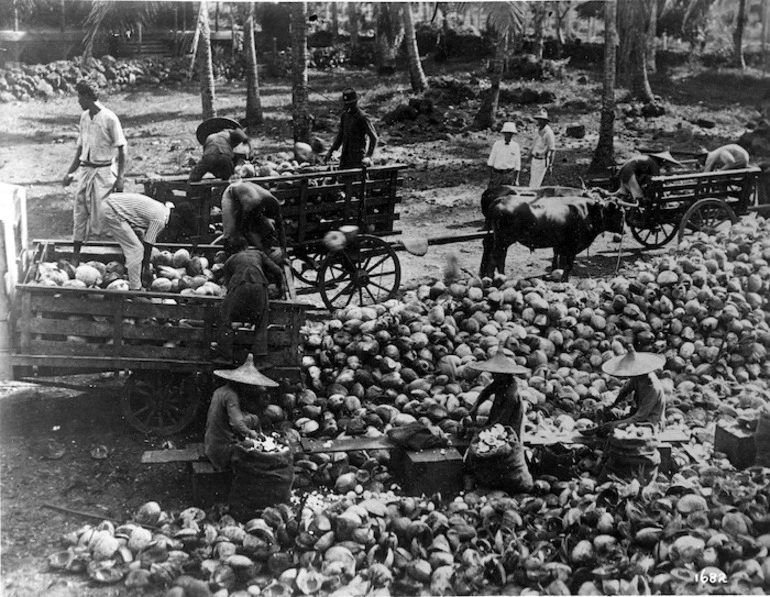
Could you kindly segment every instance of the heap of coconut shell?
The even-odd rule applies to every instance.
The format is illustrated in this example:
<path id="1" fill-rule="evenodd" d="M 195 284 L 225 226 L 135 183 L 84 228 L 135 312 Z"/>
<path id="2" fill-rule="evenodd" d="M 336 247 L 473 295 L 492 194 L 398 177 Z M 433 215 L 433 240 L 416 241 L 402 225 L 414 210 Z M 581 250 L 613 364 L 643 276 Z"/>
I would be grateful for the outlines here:
<path id="1" fill-rule="evenodd" d="M 566 481 L 541 476 L 530 495 L 473 492 L 446 502 L 433 498 L 398 497 L 390 491 L 380 494 L 312 495 L 300 505 L 270 507 L 249 521 L 237 521 L 226 515 L 216 520 L 194 507 L 178 513 L 164 513 L 155 502 L 141 507 L 132 521 L 116 526 L 108 522 L 82 528 L 63 537 L 65 549 L 49 556 L 50 567 L 88 574 L 96 583 L 123 583 L 130 588 L 171 587 L 167 595 L 268 596 L 311 595 L 526 595 L 611 594 L 763 594 L 770 586 L 770 470 L 757 468 L 738 474 L 704 463 L 668 478 L 661 476 L 643 488 L 637 481 L 598 483 L 588 476 Z M 715 580 L 700 581 L 704 568 Z"/>

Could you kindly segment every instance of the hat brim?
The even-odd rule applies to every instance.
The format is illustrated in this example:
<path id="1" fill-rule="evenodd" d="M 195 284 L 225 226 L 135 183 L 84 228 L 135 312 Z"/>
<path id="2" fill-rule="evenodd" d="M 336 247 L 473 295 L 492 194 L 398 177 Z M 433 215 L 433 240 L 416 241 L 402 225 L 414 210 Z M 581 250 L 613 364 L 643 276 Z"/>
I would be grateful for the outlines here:
<path id="1" fill-rule="evenodd" d="M 229 130 L 241 128 L 241 125 L 236 121 L 228 118 L 220 117 L 214 117 L 204 121 L 196 128 L 196 138 L 201 145 L 204 145 L 207 137 L 212 134 L 225 130 Z"/>
<path id="2" fill-rule="evenodd" d="M 249 354 L 244 364 L 235 369 L 221 369 L 213 371 L 214 375 L 226 380 L 249 385 L 268 387 L 279 387 L 278 383 L 261 373 L 254 365 L 253 355 Z M 271 366 L 266 363 L 261 366 L 266 368 Z"/>
<path id="3" fill-rule="evenodd" d="M 549 117 L 539 116 L 535 116 L 534 119 L 536 120 L 540 120 L 548 122 L 550 122 L 550 118 Z"/>
<path id="4" fill-rule="evenodd" d="M 666 152 L 661 152 L 657 153 L 650 154 L 651 156 L 668 162 L 680 166 L 684 165 L 672 157 L 670 153 Z"/>
<path id="5" fill-rule="evenodd" d="M 602 364 L 602 368 L 603 372 L 616 377 L 633 377 L 650 373 L 663 368 L 665 364 L 665 357 L 659 354 L 643 352 L 633 352 L 615 357 Z"/>
<path id="6" fill-rule="evenodd" d="M 523 375 L 531 372 L 528 368 L 518 365 L 512 358 L 503 356 L 497 355 L 481 363 L 469 363 L 468 366 L 475 370 L 483 372 L 517 375 Z"/>

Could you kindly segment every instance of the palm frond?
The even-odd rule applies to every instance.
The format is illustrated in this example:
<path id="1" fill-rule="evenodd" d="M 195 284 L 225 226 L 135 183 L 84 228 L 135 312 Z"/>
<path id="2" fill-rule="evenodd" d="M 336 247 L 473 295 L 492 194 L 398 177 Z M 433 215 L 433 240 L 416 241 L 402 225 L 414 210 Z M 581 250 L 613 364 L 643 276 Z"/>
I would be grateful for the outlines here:
<path id="1" fill-rule="evenodd" d="M 150 23 L 164 5 L 169 5 L 171 2 L 151 1 L 141 1 L 117 2 L 109 0 L 92 0 L 91 9 L 83 24 L 85 32 L 83 41 L 84 47 L 84 55 L 90 56 L 97 40 L 108 31 L 113 30 L 121 31 L 130 30 L 140 24 L 145 25 Z"/>

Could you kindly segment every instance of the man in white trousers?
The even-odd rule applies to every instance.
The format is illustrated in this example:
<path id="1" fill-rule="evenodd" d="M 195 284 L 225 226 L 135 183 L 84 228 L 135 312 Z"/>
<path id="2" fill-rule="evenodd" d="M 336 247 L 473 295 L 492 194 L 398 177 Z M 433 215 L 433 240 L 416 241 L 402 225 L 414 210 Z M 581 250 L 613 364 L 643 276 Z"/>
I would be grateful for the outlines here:
<path id="1" fill-rule="evenodd" d="M 555 138 L 554 133 L 549 124 L 550 120 L 546 109 L 541 109 L 534 117 L 537 123 L 538 129 L 533 138 L 531 147 L 529 151 L 530 167 L 530 175 L 529 188 L 537 188 L 541 187 L 545 175 L 551 173 L 555 150 Z"/>

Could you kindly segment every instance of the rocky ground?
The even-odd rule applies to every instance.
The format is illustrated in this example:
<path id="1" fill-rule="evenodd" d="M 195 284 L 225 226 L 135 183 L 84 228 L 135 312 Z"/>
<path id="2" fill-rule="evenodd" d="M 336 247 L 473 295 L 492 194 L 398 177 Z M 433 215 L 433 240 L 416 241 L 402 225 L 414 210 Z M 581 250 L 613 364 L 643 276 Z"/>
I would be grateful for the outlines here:
<path id="1" fill-rule="evenodd" d="M 129 595 L 125 588 L 87 586 L 81 579 L 47 572 L 45 557 L 55 549 L 60 535 L 88 521 L 44 508 L 46 503 L 120 520 L 127 519 L 139 504 L 153 498 L 169 510 L 189 504 L 190 481 L 182 465 L 140 465 L 139 459 L 143 450 L 201 439 L 201 425 L 178 437 L 167 439 L 140 436 L 122 423 L 113 379 L 108 376 L 83 380 L 85 392 L 7 385 L 0 400 L 0 472 L 2 507 L 2 575 L 4 595 Z M 438 121 L 395 122 L 388 125 L 379 120 L 409 100 L 405 78 L 373 79 L 369 73 L 345 71 L 310 75 L 311 99 L 322 137 L 331 140 L 337 106 L 325 100 L 350 85 L 360 90 L 363 106 L 376 120 L 383 141 L 378 160 L 406 164 L 400 227 L 408 235 L 443 236 L 476 230 L 481 225 L 477 202 L 486 183 L 485 159 L 497 134 L 464 130 L 479 100 L 456 92 L 430 95 L 444 116 Z M 760 118 L 755 103 L 761 95 L 763 79 L 729 72 L 676 71 L 658 73 L 653 83 L 668 113 L 653 120 L 635 116 L 631 104 L 619 105 L 616 144 L 618 161 L 631 155 L 637 148 L 653 146 L 683 151 L 734 141 Z M 77 98 L 70 95 L 5 104 L 0 118 L 0 181 L 29 184 L 28 202 L 30 238 L 67 238 L 71 229 L 71 191 L 58 184 L 73 156 L 78 118 Z M 104 102 L 120 116 L 128 139 L 131 179 L 150 173 L 180 173 L 199 152 L 193 135 L 201 111 L 196 86 L 178 82 L 156 87 L 114 89 L 103 94 Z M 531 117 L 539 106 L 549 109 L 558 141 L 558 154 L 551 183 L 579 187 L 597 138 L 600 83 L 597 72 L 567 71 L 563 79 L 546 82 L 509 81 L 500 107 L 501 117 L 519 123 L 519 139 L 525 147 L 535 125 Z M 267 156 L 289 150 L 290 88 L 286 80 L 266 80 L 261 89 L 266 122 L 252 144 Z M 440 276 L 449 253 L 456 253 L 462 268 L 473 273 L 479 267 L 480 241 L 432 248 L 426 257 L 402 256 L 405 287 Z M 577 262 L 576 278 L 612 276 L 617 264 L 618 239 L 602 238 Z M 522 277 L 541 273 L 550 259 L 550 251 L 529 252 L 513 247 L 507 263 L 509 276 Z M 235 82 L 217 88 L 219 116 L 242 117 L 246 88 Z M 476 87 L 485 74 L 476 66 L 465 66 L 430 74 L 452 78 L 461 90 Z M 642 252 L 633 240 L 623 238 L 621 267 L 635 268 L 635 260 L 667 251 Z M 524 87 L 544 96 L 548 103 L 519 105 L 505 98 L 522 100 Z M 567 128 L 583 126 L 586 134 L 580 138 L 566 137 Z M 134 182 L 127 190 L 142 191 Z"/>

